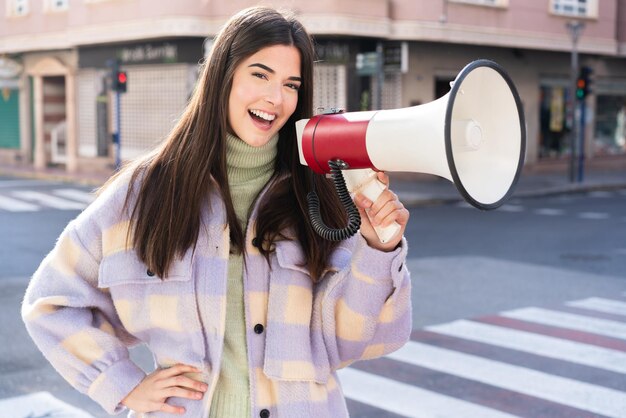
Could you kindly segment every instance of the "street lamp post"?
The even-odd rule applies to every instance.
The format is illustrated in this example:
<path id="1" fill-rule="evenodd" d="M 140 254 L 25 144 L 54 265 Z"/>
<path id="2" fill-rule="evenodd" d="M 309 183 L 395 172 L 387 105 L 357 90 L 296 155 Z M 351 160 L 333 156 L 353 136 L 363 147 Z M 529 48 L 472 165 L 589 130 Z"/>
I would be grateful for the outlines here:
<path id="1" fill-rule="evenodd" d="M 584 27 L 584 23 L 579 21 L 574 20 L 568 22 L 566 25 L 572 39 L 571 66 L 569 104 L 569 115 L 568 119 L 569 125 L 572 129 L 570 135 L 570 142 L 571 150 L 569 170 L 570 182 L 576 182 L 576 164 L 580 138 L 579 132 L 580 128 L 580 113 L 577 109 L 576 90 L 576 82 L 578 70 L 578 52 L 577 48 L 579 39 Z"/>

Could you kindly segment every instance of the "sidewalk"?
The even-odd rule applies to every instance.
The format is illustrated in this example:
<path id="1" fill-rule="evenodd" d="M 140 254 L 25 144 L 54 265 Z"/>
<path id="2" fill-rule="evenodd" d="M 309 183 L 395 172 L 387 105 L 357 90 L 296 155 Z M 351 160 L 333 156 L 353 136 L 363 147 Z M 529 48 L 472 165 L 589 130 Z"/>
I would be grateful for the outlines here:
<path id="1" fill-rule="evenodd" d="M 107 172 L 99 172 L 87 173 L 83 172 L 75 173 L 67 173 L 64 168 L 47 168 L 42 170 L 38 170 L 29 165 L 18 165 L 0 164 L 0 176 L 9 176 L 23 178 L 73 183 L 97 187 L 101 186 L 109 178 L 113 171 Z"/>
<path id="2" fill-rule="evenodd" d="M 626 166 L 623 170 L 601 171 L 587 171 L 582 183 L 571 183 L 567 172 L 546 174 L 528 173 L 522 173 L 511 197 L 523 198 L 601 190 L 609 190 L 626 188 Z M 402 173 L 391 173 L 391 188 L 397 193 L 404 204 L 409 207 L 455 202 L 463 200 L 453 183 L 445 179 L 433 176 L 409 175 Z"/>
<path id="3" fill-rule="evenodd" d="M 608 190 L 626 188 L 626 166 L 624 169 L 607 171 L 589 170 L 585 173 L 584 181 L 580 183 L 570 183 L 567 172 L 546 174 L 528 173 L 522 173 L 512 197 L 522 198 L 600 190 Z M 404 204 L 408 207 L 439 204 L 459 201 L 463 199 L 452 183 L 444 179 L 430 175 L 406 173 L 390 173 L 392 191 L 397 193 Z M 22 166 L 0 165 L 0 175 L 73 183 L 98 187 L 105 182 L 112 172 L 88 173 L 77 173 L 71 174 L 60 168 L 50 168 L 43 170 L 36 170 L 32 167 Z"/>

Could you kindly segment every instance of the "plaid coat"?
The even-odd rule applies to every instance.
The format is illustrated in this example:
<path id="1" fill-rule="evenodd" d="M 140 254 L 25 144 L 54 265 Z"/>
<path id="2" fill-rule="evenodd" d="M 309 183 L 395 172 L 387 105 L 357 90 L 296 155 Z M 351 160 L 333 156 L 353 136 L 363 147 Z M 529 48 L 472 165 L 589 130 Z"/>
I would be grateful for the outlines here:
<path id="1" fill-rule="evenodd" d="M 223 346 L 229 237 L 224 205 L 216 193 L 202 212 L 202 226 L 195 251 L 190 250 L 173 264 L 169 276 L 163 280 L 149 271 L 126 241 L 130 215 L 122 210 L 128 179 L 120 179 L 65 228 L 52 251 L 43 261 L 31 280 L 23 302 L 22 315 L 31 337 L 56 370 L 76 389 L 92 398 L 111 414 L 124 411 L 120 401 L 145 377 L 145 373 L 129 359 L 128 346 L 145 343 L 153 354 L 156 367 L 165 368 L 180 363 L 196 366 L 205 372 L 190 377 L 209 383 L 209 388 L 202 401 L 170 397 L 169 402 L 186 407 L 186 417 L 206 417 L 218 377 Z M 246 270 L 243 277 L 252 418 L 268 414 L 272 418 L 339 418 L 349 416 L 335 370 L 358 360 L 376 358 L 399 348 L 408 340 L 411 329 L 411 302 L 409 273 L 404 263 L 407 251 L 406 240 L 394 252 L 384 253 L 369 247 L 360 234 L 342 243 L 333 254 L 323 280 L 315 285 L 303 265 L 303 251 L 296 241 L 279 241 L 268 264 L 252 243 L 255 229 L 254 211 L 247 230 Z M 171 416 L 161 412 L 138 414 L 131 412 L 129 416 Z"/>

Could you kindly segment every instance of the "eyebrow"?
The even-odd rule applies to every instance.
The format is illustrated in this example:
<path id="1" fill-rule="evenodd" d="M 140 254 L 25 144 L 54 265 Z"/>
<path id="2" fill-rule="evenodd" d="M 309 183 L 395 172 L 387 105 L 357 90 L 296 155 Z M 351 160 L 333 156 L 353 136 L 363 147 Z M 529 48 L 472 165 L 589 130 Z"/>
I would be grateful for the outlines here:
<path id="1" fill-rule="evenodd" d="M 248 66 L 251 67 L 255 67 L 255 66 L 263 69 L 267 71 L 272 74 L 275 74 L 275 71 L 271 68 L 263 64 L 259 63 L 254 63 Z M 287 78 L 289 79 L 289 80 L 302 82 L 302 78 L 300 77 L 292 76 Z"/>

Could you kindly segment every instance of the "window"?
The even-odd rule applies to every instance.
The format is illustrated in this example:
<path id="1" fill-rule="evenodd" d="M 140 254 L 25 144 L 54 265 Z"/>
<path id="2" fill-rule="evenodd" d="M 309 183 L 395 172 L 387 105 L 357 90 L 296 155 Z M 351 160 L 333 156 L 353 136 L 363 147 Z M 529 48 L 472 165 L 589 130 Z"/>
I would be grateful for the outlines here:
<path id="1" fill-rule="evenodd" d="M 598 18 L 598 0 L 551 0 L 550 11 L 554 14 L 558 15 L 582 17 L 593 18 Z"/>
<path id="2" fill-rule="evenodd" d="M 626 154 L 626 94 L 624 94 L 623 91 L 615 91 L 610 94 L 598 94 L 596 97 L 596 110 L 593 143 L 593 152 L 594 156 L 605 155 L 613 155 Z"/>
<path id="3" fill-rule="evenodd" d="M 463 3 L 484 6 L 497 7 L 504 8 L 508 7 L 509 0 L 447 0 L 456 3 Z"/>
<path id="4" fill-rule="evenodd" d="M 337 64 L 316 63 L 314 67 L 314 113 L 321 113 L 332 108 L 343 109 L 347 109 L 347 68 L 345 64 Z"/>
<path id="5" fill-rule="evenodd" d="M 7 0 L 7 16 L 9 17 L 26 16 L 29 12 L 29 0 Z"/>
<path id="6" fill-rule="evenodd" d="M 45 11 L 48 12 L 60 12 L 68 10 L 69 6 L 69 0 L 47 0 L 45 3 Z"/>

